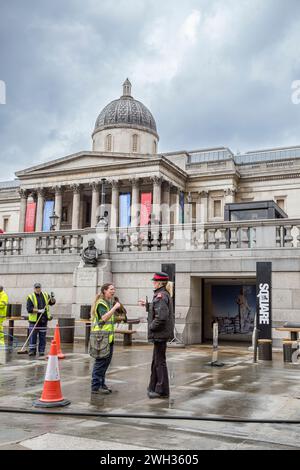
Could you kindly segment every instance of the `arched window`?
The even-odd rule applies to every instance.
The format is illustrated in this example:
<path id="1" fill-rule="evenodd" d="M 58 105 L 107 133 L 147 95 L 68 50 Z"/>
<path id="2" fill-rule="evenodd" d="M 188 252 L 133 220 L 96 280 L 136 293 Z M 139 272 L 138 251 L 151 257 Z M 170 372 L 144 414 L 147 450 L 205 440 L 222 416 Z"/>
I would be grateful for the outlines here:
<path id="1" fill-rule="evenodd" d="M 105 150 L 109 152 L 113 151 L 112 150 L 112 135 L 110 134 L 109 133 L 106 137 L 106 141 Z"/>
<path id="2" fill-rule="evenodd" d="M 157 152 L 157 143 L 155 139 L 153 142 L 153 154 L 156 154 Z"/>
<path id="3" fill-rule="evenodd" d="M 138 150 L 138 135 L 136 134 L 135 133 L 132 137 L 132 150 L 133 152 L 137 152 Z"/>

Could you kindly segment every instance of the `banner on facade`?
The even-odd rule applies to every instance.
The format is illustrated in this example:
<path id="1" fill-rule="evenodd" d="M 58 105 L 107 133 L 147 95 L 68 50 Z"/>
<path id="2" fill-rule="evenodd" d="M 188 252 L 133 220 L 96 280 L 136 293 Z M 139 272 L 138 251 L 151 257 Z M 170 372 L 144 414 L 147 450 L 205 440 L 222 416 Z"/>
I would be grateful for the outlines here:
<path id="1" fill-rule="evenodd" d="M 140 221 L 140 225 L 143 226 L 147 225 L 150 219 L 150 217 L 152 209 L 152 193 L 150 192 L 143 192 L 145 193 L 141 193 L 141 208 Z"/>
<path id="2" fill-rule="evenodd" d="M 184 192 L 180 192 L 179 200 L 180 208 L 180 212 L 179 223 L 183 224 L 184 222 Z"/>
<path id="3" fill-rule="evenodd" d="M 272 295 L 272 262 L 256 262 L 256 301 L 257 323 L 257 327 L 259 331 L 259 339 L 272 339 L 272 307 L 271 303 Z"/>
<path id="4" fill-rule="evenodd" d="M 37 206 L 36 202 L 28 202 L 27 205 L 26 211 L 25 228 L 25 232 L 29 233 L 35 231 L 36 208 Z"/>
<path id="5" fill-rule="evenodd" d="M 120 210 L 119 215 L 119 226 L 122 227 L 129 227 L 130 225 L 130 216 L 131 198 L 131 194 L 129 193 L 121 193 L 119 197 L 120 204 L 119 205 Z"/>
<path id="6" fill-rule="evenodd" d="M 50 218 L 53 214 L 54 210 L 54 201 L 50 200 L 52 201 L 46 201 L 44 205 L 43 220 L 43 232 L 49 232 L 51 229 L 51 223 Z"/>

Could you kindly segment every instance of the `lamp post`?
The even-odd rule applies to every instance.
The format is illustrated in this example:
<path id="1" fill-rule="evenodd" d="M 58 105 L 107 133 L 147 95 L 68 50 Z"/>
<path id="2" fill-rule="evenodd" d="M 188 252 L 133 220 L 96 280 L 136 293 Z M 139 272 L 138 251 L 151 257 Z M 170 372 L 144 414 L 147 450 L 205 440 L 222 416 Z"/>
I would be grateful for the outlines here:
<path id="1" fill-rule="evenodd" d="M 55 210 L 52 215 L 49 217 L 50 221 L 50 229 L 51 231 L 55 231 L 56 225 L 57 227 L 57 221 L 58 223 L 59 217 L 55 214 Z"/>

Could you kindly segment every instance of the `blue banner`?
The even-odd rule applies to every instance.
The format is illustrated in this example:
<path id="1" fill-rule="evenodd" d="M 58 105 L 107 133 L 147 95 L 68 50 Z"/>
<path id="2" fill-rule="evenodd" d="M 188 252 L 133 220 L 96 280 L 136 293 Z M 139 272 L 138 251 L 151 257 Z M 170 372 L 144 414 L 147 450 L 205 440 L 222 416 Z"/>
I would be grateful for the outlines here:
<path id="1" fill-rule="evenodd" d="M 120 201 L 119 208 L 120 206 L 119 221 L 119 226 L 122 227 L 126 227 L 130 226 L 130 218 L 131 194 L 129 193 L 121 193 L 120 196 Z"/>
<path id="2" fill-rule="evenodd" d="M 43 220 L 43 232 L 47 232 L 50 231 L 51 227 L 51 226 L 50 216 L 54 215 L 53 214 L 54 208 L 54 201 L 45 201 L 44 207 Z"/>
<path id="3" fill-rule="evenodd" d="M 180 208 L 180 212 L 179 223 L 184 223 L 184 192 L 180 192 L 179 200 Z"/>

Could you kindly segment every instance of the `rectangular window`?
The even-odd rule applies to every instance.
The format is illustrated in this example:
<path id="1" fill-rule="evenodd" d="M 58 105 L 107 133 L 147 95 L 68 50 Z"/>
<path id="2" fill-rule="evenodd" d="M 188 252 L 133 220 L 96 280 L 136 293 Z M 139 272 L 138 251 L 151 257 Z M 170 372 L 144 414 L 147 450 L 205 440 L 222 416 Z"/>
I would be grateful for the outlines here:
<path id="1" fill-rule="evenodd" d="M 3 230 L 5 233 L 8 232 L 9 228 L 9 218 L 3 218 Z"/>
<path id="2" fill-rule="evenodd" d="M 222 207 L 221 204 L 221 200 L 214 200 L 213 203 L 213 217 L 221 217 L 222 215 L 221 211 Z"/>
<path id="3" fill-rule="evenodd" d="M 284 211 L 285 211 L 285 199 L 276 199 L 276 202 L 279 207 Z"/>

